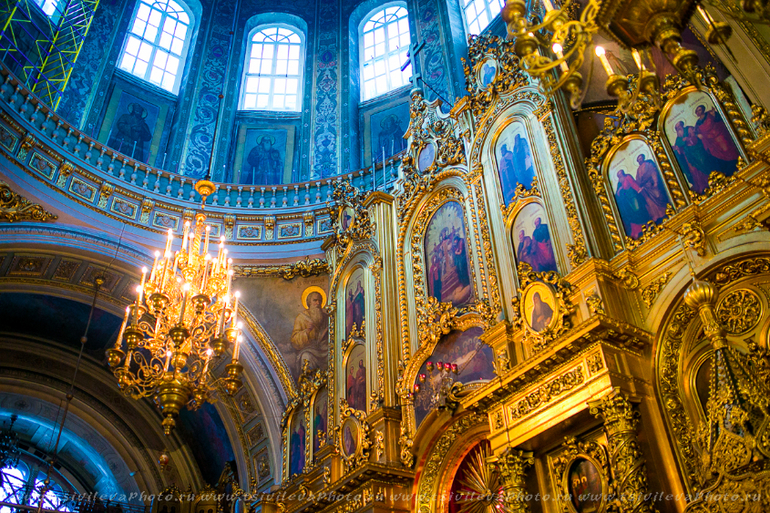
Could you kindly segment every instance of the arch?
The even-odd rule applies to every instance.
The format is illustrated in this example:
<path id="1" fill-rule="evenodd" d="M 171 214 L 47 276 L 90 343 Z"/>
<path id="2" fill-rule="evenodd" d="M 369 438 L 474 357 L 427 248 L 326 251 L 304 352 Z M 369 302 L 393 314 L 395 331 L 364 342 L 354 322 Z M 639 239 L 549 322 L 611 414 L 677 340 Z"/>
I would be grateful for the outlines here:
<path id="1" fill-rule="evenodd" d="M 303 87 L 303 76 L 306 47 L 304 30 L 292 24 L 283 22 L 273 22 L 256 26 L 250 29 L 245 40 L 244 60 L 239 102 L 239 109 L 246 110 L 300 111 L 302 107 Z M 252 25 L 250 19 L 246 26 Z"/>
<path id="2" fill-rule="evenodd" d="M 412 73 L 411 66 L 401 72 L 401 67 L 406 61 L 406 54 L 411 43 L 408 12 L 405 2 L 391 2 L 377 8 L 364 17 L 358 28 L 359 64 L 361 84 L 361 100 L 366 101 L 382 95 L 406 85 Z"/>
<path id="3" fill-rule="evenodd" d="M 174 0 L 139 0 L 132 15 L 129 29 L 126 35 L 120 55 L 118 67 L 125 71 L 172 93 L 178 93 L 182 74 L 193 37 L 196 21 L 191 8 L 183 2 Z"/>

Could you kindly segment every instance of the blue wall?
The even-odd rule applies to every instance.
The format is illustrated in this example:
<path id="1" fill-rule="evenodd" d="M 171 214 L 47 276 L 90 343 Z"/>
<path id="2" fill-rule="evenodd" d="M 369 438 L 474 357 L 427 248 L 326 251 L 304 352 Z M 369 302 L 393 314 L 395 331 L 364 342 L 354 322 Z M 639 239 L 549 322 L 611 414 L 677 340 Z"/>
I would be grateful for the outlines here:
<path id="1" fill-rule="evenodd" d="M 107 143 L 111 124 L 115 124 L 120 94 L 141 98 L 154 113 L 156 105 L 161 114 L 158 119 L 147 117 L 154 138 L 148 164 L 195 177 L 203 177 L 208 171 L 216 125 L 216 142 L 211 177 L 218 181 L 236 181 L 244 163 L 243 131 L 262 129 L 286 133 L 283 182 L 293 182 L 319 179 L 371 165 L 373 155 L 381 161 L 381 149 L 373 149 L 372 133 L 382 129 L 369 125 L 380 114 L 408 103 L 410 85 L 376 99 L 361 103 L 357 34 L 360 21 L 383 3 L 376 0 L 294 0 L 280 3 L 268 0 L 187 0 L 195 19 L 194 44 L 187 59 L 179 95 L 173 95 L 118 70 L 116 64 L 137 0 L 102 0 L 58 111 L 61 115 L 102 142 Z M 275 21 L 295 26 L 304 33 L 306 46 L 302 111 L 294 113 L 237 111 L 248 33 L 257 25 Z M 412 69 L 420 72 L 427 85 L 426 95 L 430 100 L 439 95 L 447 100 L 446 111 L 458 96 L 465 94 L 461 58 L 468 53 L 460 9 L 454 0 L 406 0 L 413 40 L 427 41 Z M 221 114 L 218 96 L 223 95 Z M 409 119 L 400 121 L 405 129 Z"/>

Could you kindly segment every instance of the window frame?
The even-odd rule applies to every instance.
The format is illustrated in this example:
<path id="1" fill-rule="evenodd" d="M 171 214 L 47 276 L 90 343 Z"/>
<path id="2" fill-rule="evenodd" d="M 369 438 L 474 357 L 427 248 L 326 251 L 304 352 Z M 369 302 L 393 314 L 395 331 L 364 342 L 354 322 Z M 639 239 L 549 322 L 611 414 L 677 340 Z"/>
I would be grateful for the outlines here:
<path id="1" fill-rule="evenodd" d="M 375 100 L 410 84 L 413 73 L 412 66 L 409 66 L 407 70 L 401 72 L 404 83 L 394 86 L 391 80 L 391 73 L 395 70 L 387 70 L 387 64 L 388 60 L 400 54 L 405 56 L 412 44 L 411 28 L 409 24 L 410 15 L 406 2 L 397 1 L 378 6 L 365 15 L 359 25 L 358 32 L 359 71 L 360 81 L 360 102 L 366 102 Z M 374 56 L 366 61 L 366 54 L 365 35 L 372 31 L 365 31 L 366 26 L 374 17 L 383 15 L 388 8 L 396 7 L 404 9 L 407 28 L 406 32 L 398 32 L 399 39 L 405 34 L 409 40 L 404 52 L 402 44 L 394 49 L 390 48 L 391 38 L 387 37 L 388 26 L 398 25 L 402 18 L 398 18 L 394 21 L 385 22 L 384 27 L 387 35 L 384 40 L 385 52 L 382 56 Z M 369 63 L 374 66 L 377 61 L 384 61 L 386 70 L 384 75 L 387 86 L 386 91 L 376 92 L 376 80 L 378 76 L 375 70 L 374 81 L 375 93 L 367 97 L 367 81 L 365 77 L 365 66 Z M 405 60 L 399 64 L 402 66 Z"/>
<path id="2" fill-rule="evenodd" d="M 117 69 L 174 95 L 178 95 L 187 60 L 194 36 L 196 25 L 196 19 L 190 6 L 181 0 L 138 0 L 131 17 L 116 65 Z M 168 18 L 176 20 L 179 24 L 185 24 L 177 17 L 172 17 L 168 11 L 162 11 L 155 40 L 151 41 L 134 33 L 133 28 L 138 18 L 139 11 L 143 5 L 148 5 L 152 11 L 154 4 L 163 3 L 167 6 L 172 2 L 177 4 L 187 16 L 189 20 L 179 55 L 172 52 L 173 42 L 173 37 L 169 48 L 167 49 L 161 46 L 160 41 L 164 33 L 163 26 Z M 161 78 L 161 83 L 154 82 L 151 78 L 154 66 L 155 57 L 159 49 L 172 56 L 178 58 L 178 64 L 174 79 L 173 86 L 169 89 L 162 84 L 164 78 Z M 140 44 L 145 43 L 151 46 L 151 53 L 147 62 L 147 68 L 142 76 L 134 72 L 135 65 L 129 70 L 121 66 L 126 55 L 136 58 L 128 52 L 128 46 L 132 37 L 139 40 Z M 162 73 L 166 73 L 165 66 Z"/>
<path id="3" fill-rule="evenodd" d="M 303 109 L 304 87 L 307 45 L 305 32 L 299 27 L 288 23 L 264 23 L 256 26 L 249 31 L 245 41 L 246 49 L 244 56 L 238 103 L 238 110 L 245 112 L 272 112 L 301 113 Z M 252 52 L 256 44 L 262 44 L 254 41 L 254 37 L 261 32 L 276 28 L 290 31 L 299 37 L 298 75 L 276 74 L 277 61 L 277 49 L 271 58 L 272 65 L 270 73 L 262 74 L 261 70 L 256 73 L 250 73 L 249 70 L 252 58 Z M 280 78 L 297 78 L 297 95 L 295 108 L 280 107 L 274 107 L 273 102 L 275 91 L 275 81 Z M 247 91 L 247 83 L 250 78 L 263 78 L 270 78 L 270 86 L 268 94 L 268 105 L 260 108 L 257 102 L 254 107 L 246 107 L 246 96 L 255 93 Z M 275 48 L 283 44 L 289 46 L 296 43 L 271 42 Z"/>
<path id="4" fill-rule="evenodd" d="M 466 33 L 466 36 L 473 35 L 480 35 L 491 25 L 500 14 L 505 3 L 505 0 L 477 0 L 484 3 L 484 11 L 488 18 L 487 23 L 476 32 L 472 31 L 470 26 L 471 24 L 468 19 L 467 10 L 472 4 L 473 6 L 475 0 L 458 0 L 459 5 Z M 494 15 L 490 9 L 490 5 L 493 4 L 499 5 L 502 1 L 503 5 Z M 480 16 L 477 16 L 472 23 L 476 23 Z"/>

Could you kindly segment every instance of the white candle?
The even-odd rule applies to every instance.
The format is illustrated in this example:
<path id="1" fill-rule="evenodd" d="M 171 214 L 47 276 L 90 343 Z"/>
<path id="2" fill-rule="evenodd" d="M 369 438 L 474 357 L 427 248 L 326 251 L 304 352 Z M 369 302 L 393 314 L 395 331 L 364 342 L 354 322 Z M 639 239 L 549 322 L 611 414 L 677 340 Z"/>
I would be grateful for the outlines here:
<path id="1" fill-rule="evenodd" d="M 595 53 L 600 60 L 604 69 L 608 76 L 612 76 L 614 74 L 609 62 L 606 56 L 606 52 L 604 48 L 600 46 L 596 46 Z"/>
<path id="2" fill-rule="evenodd" d="M 643 62 L 641 55 L 637 49 L 632 49 L 632 55 L 635 62 L 639 70 L 642 71 L 646 70 L 646 68 Z"/>
<path id="3" fill-rule="evenodd" d="M 229 298 L 226 294 L 223 298 L 223 303 L 219 323 L 216 336 L 219 337 L 222 333 L 224 327 L 225 317 L 229 300 Z"/>
<path id="4" fill-rule="evenodd" d="M 235 299 L 232 318 L 232 328 L 236 328 L 237 318 L 237 312 L 239 301 L 240 296 L 240 292 L 235 292 Z"/>
<path id="5" fill-rule="evenodd" d="M 171 246 L 173 238 L 173 233 L 172 229 L 169 229 L 168 232 L 167 245 L 166 243 L 165 253 L 170 253 L 171 251 Z"/>
<path id="6" fill-rule="evenodd" d="M 205 294 L 208 278 L 208 272 L 211 259 L 210 255 L 206 254 L 205 258 L 205 262 L 203 274 L 201 282 L 200 291 L 203 294 Z"/>
<path id="7" fill-rule="evenodd" d="M 190 283 L 185 283 L 183 287 L 183 299 L 180 311 L 179 319 L 178 323 L 181 324 L 183 323 L 185 310 L 190 288 Z"/>
<path id="8" fill-rule="evenodd" d="M 561 45 L 557 43 L 555 43 L 552 48 L 555 54 L 557 55 L 558 59 L 563 59 L 563 49 Z M 569 72 L 569 67 L 565 60 L 560 63 L 560 69 L 564 72 Z"/>
<path id="9" fill-rule="evenodd" d="M 190 226 L 190 222 L 186 221 L 184 224 L 184 229 L 182 239 L 182 246 L 181 250 L 184 251 L 186 250 L 188 239 L 188 235 Z"/>
<path id="10" fill-rule="evenodd" d="M 166 353 L 166 360 L 164 370 L 166 372 L 168 372 L 170 363 L 170 360 L 172 355 L 172 351 L 168 350 Z"/>
<path id="11" fill-rule="evenodd" d="M 123 336 L 128 320 L 130 311 L 130 307 L 126 307 L 126 311 L 117 339 L 116 343 L 116 347 L 118 347 L 122 346 L 122 340 Z"/>
<path id="12" fill-rule="evenodd" d="M 543 5 L 544 5 L 547 12 L 554 10 L 554 7 L 550 0 L 543 0 Z"/>
<path id="13" fill-rule="evenodd" d="M 209 242 L 210 233 L 211 227 L 207 225 L 205 229 L 205 240 L 204 247 L 202 253 L 202 254 L 206 255 L 208 254 Z"/>
<path id="14" fill-rule="evenodd" d="M 155 257 L 150 277 L 150 282 L 153 283 L 155 279 L 157 270 L 158 261 L 160 256 L 160 252 L 156 250 L 155 255 Z"/>
<path id="15" fill-rule="evenodd" d="M 233 361 L 236 362 L 240 359 L 239 358 L 240 345 L 242 341 L 242 335 L 238 335 L 237 337 L 233 354 Z"/>

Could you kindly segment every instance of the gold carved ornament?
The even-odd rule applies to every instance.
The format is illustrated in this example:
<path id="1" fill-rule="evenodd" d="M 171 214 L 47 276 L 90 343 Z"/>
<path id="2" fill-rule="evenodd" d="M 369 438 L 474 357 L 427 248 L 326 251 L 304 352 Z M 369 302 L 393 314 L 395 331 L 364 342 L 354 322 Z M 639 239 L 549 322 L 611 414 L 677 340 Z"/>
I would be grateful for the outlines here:
<path id="1" fill-rule="evenodd" d="M 551 470 L 560 489 L 560 496 L 564 498 L 564 509 L 572 513 L 576 513 L 571 500 L 574 491 L 569 480 L 573 465 L 583 460 L 587 460 L 599 471 L 599 475 L 602 500 L 596 512 L 602 512 L 607 510 L 607 498 L 614 494 L 611 479 L 611 471 L 606 448 L 593 440 L 578 440 L 572 436 L 567 436 L 562 446 L 562 453 L 553 461 Z"/>
<path id="2" fill-rule="evenodd" d="M 370 427 L 366 420 L 366 412 L 354 409 L 350 407 L 345 399 L 340 399 L 340 409 L 339 424 L 334 427 L 334 438 L 337 449 L 345 464 L 345 471 L 348 472 L 352 471 L 368 462 L 372 445 L 372 441 L 370 437 Z M 354 425 L 356 433 L 352 435 L 355 442 L 355 447 L 352 453 L 347 452 L 344 445 L 345 429 L 348 424 Z"/>
<path id="3" fill-rule="evenodd" d="M 571 328 L 570 317 L 575 310 L 575 306 L 571 303 L 569 296 L 573 293 L 574 287 L 556 273 L 551 271 L 535 273 L 529 264 L 523 262 L 519 264 L 518 274 L 521 285 L 518 290 L 519 295 L 512 299 L 513 313 L 511 323 L 515 328 L 523 330 L 525 340 L 531 341 L 533 349 L 536 353 L 545 348 L 546 344 Z M 542 327 L 532 325 L 528 317 L 530 306 L 527 300 L 530 294 L 547 294 L 546 298 L 541 297 L 541 301 L 545 302 L 552 310 L 550 320 Z"/>
<path id="4" fill-rule="evenodd" d="M 17 222 L 26 221 L 43 222 L 51 220 L 56 220 L 58 216 L 46 211 L 41 205 L 32 203 L 26 198 L 17 193 L 13 192 L 7 183 L 0 181 L 0 222 Z"/>
<path id="5" fill-rule="evenodd" d="M 317 258 L 311 259 L 308 257 L 293 264 L 277 266 L 257 266 L 239 265 L 235 266 L 235 277 L 248 277 L 278 275 L 286 280 L 291 280 L 296 277 L 307 278 L 331 273 L 331 269 L 328 262 L 324 259 Z"/>
<path id="6" fill-rule="evenodd" d="M 646 465 L 637 432 L 640 415 L 626 396 L 616 388 L 611 393 L 600 400 L 589 402 L 590 413 L 603 420 L 605 433 L 607 437 L 610 467 L 612 471 L 612 500 L 609 506 L 615 511 L 639 513 L 656 513 L 649 491 Z"/>
<path id="7" fill-rule="evenodd" d="M 337 249 L 338 256 L 343 254 L 351 242 L 365 240 L 371 238 L 374 232 L 375 227 L 370 218 L 369 211 L 364 205 L 364 201 L 366 194 L 346 180 L 337 180 L 332 182 L 333 188 L 332 197 L 335 207 L 329 206 L 331 224 L 334 230 L 332 238 Z"/>
<path id="8" fill-rule="evenodd" d="M 759 378 L 758 362 L 752 362 L 752 356 L 756 357 L 756 351 L 747 356 L 730 345 L 726 338 L 726 332 L 720 323 L 716 309 L 719 291 L 716 286 L 706 281 L 694 279 L 686 291 L 684 298 L 685 303 L 699 314 L 705 336 L 709 339 L 712 349 L 712 367 L 706 412 L 707 422 L 699 427 L 698 438 L 702 451 L 701 466 L 703 484 L 709 485 L 721 476 L 739 477 L 747 471 L 761 471 L 761 477 L 754 475 L 770 487 L 770 386 Z"/>

